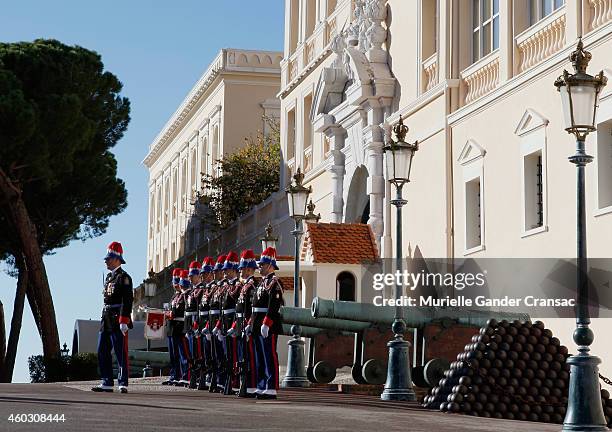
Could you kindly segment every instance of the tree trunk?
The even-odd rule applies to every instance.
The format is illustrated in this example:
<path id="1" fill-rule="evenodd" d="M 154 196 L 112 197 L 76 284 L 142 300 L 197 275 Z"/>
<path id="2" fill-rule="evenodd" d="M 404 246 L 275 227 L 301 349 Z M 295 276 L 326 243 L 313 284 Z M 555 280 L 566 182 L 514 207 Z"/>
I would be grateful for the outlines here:
<path id="1" fill-rule="evenodd" d="M 5 362 L 6 340 L 5 329 L 4 312 L 3 305 L 0 300 L 0 382 L 6 382 L 5 378 Z"/>
<path id="2" fill-rule="evenodd" d="M 49 358 L 57 357 L 60 353 L 60 344 L 54 308 L 42 254 L 37 239 L 36 228 L 30 218 L 19 188 L 13 184 L 4 171 L 0 168 L 0 198 L 4 198 L 8 202 L 6 206 L 7 214 L 15 230 L 28 272 L 29 281 L 40 312 L 40 327 L 44 357 Z"/>
<path id="3" fill-rule="evenodd" d="M 35 296 L 31 284 L 28 284 L 26 293 L 32 314 L 39 334 L 42 339 L 42 335 L 43 336 L 42 332 L 41 323 L 40 325 L 41 317 L 40 309 Z"/>
<path id="4" fill-rule="evenodd" d="M 16 257 L 16 265 L 19 272 L 18 276 L 17 289 L 14 304 L 13 313 L 7 348 L 6 350 L 4 382 L 12 382 L 12 380 L 18 344 L 22 322 L 25 297 L 29 280 L 27 268 L 22 257 Z"/>

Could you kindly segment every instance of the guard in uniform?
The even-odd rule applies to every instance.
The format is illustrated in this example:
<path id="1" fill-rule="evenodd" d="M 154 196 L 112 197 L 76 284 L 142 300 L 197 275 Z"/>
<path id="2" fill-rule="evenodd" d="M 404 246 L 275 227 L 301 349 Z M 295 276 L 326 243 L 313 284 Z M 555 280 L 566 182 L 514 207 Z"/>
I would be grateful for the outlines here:
<path id="1" fill-rule="evenodd" d="M 223 268 L 226 281 L 223 293 L 220 326 L 221 328 L 218 337 L 221 342 L 225 344 L 227 372 L 226 380 L 224 390 L 224 394 L 236 394 L 239 389 L 239 384 L 238 375 L 236 370 L 237 354 L 237 341 L 235 337 L 231 337 L 227 338 L 228 333 L 235 321 L 236 304 L 241 286 L 238 275 L 239 258 L 235 252 L 228 252 Z"/>
<path id="2" fill-rule="evenodd" d="M 188 276 L 188 270 L 181 270 L 179 285 L 180 285 L 181 293 L 172 304 L 172 318 L 175 322 L 175 330 L 177 338 L 181 376 L 177 385 L 185 387 L 189 385 L 190 377 L 191 360 L 187 337 L 186 336 L 187 330 L 184 324 L 185 318 L 186 294 L 189 290 L 191 285 Z"/>
<path id="3" fill-rule="evenodd" d="M 197 390 L 205 390 L 209 388 L 210 384 L 212 368 L 212 356 L 210 344 L 208 337 L 210 335 L 209 324 L 210 295 L 212 291 L 214 283 L 214 267 L 215 263 L 212 257 L 207 257 L 203 260 L 200 273 L 202 281 L 202 292 L 199 303 L 198 308 L 197 332 L 199 332 L 202 349 L 202 355 L 199 380 Z"/>
<path id="4" fill-rule="evenodd" d="M 226 281 L 224 277 L 223 266 L 225 262 L 226 255 L 220 255 L 217 259 L 214 270 L 215 278 L 214 286 L 210 295 L 209 308 L 209 325 L 210 333 L 207 337 L 211 343 L 213 358 L 214 375 L 209 390 L 211 392 L 219 392 L 223 391 L 226 375 L 226 370 L 224 344 L 219 340 L 218 336 L 221 327 L 220 324 L 221 303 L 223 294 L 224 285 Z"/>
<path id="5" fill-rule="evenodd" d="M 252 299 L 255 289 L 255 280 L 254 275 L 257 265 L 253 251 L 249 249 L 241 252 L 240 263 L 238 267 L 242 281 L 239 295 L 236 304 L 236 319 L 228 332 L 228 335 L 237 339 L 238 345 L 238 357 L 237 362 L 239 366 L 240 376 L 240 390 L 237 396 L 251 398 L 256 396 L 256 377 L 255 354 L 253 341 L 253 337 L 245 332 L 246 323 L 250 320 L 252 313 Z"/>
<path id="6" fill-rule="evenodd" d="M 276 248 L 268 247 L 262 254 L 258 263 L 260 272 L 263 278 L 254 293 L 252 315 L 246 330 L 251 331 L 254 339 L 257 374 L 257 399 L 276 399 L 279 386 L 279 367 L 277 351 L 277 336 L 282 333 L 282 324 L 279 310 L 283 303 L 283 290 L 281 282 L 273 272 L 278 269 L 276 262 Z"/>
<path id="7" fill-rule="evenodd" d="M 199 376 L 199 370 L 201 359 L 201 345 L 198 331 L 196 334 L 197 327 L 198 311 L 198 306 L 202 292 L 201 279 L 200 277 L 201 265 L 199 261 L 192 261 L 189 266 L 189 271 L 188 275 L 191 287 L 185 294 L 186 299 L 185 314 L 185 323 L 184 327 L 187 332 L 186 335 L 190 352 L 190 356 L 192 361 L 191 366 L 189 388 L 195 389 L 197 386 L 197 379 Z"/>
<path id="8" fill-rule="evenodd" d="M 121 268 L 121 264 L 125 264 L 122 245 L 118 242 L 112 242 L 107 249 L 107 253 L 104 258 L 107 268 L 111 272 L 106 275 L 103 292 L 104 300 L 98 343 L 98 355 L 99 367 L 102 380 L 101 384 L 92 388 L 93 392 L 113 392 L 113 373 L 111 349 L 115 351 L 118 367 L 118 386 L 120 393 L 127 393 L 129 372 L 128 355 L 128 330 L 133 328 L 131 317 L 133 298 L 132 278 Z"/>
<path id="9" fill-rule="evenodd" d="M 176 385 L 180 379 L 180 370 L 178 344 L 181 340 L 175 333 L 180 333 L 180 329 L 175 330 L 177 321 L 172 320 L 172 315 L 171 310 L 165 310 L 166 322 L 166 329 L 168 349 L 170 361 L 170 375 L 168 380 L 162 382 L 162 385 Z M 175 268 L 172 273 L 172 285 L 175 291 L 171 299 L 170 304 L 172 304 L 181 293 L 180 286 L 180 275 L 182 270 L 179 268 Z"/>

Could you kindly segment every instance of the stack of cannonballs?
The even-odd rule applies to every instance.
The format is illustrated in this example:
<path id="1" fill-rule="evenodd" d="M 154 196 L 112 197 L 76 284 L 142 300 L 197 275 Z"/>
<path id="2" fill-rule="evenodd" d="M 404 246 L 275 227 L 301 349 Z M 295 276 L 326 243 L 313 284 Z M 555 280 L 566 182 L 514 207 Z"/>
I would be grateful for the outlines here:
<path id="1" fill-rule="evenodd" d="M 437 385 L 424 397 L 423 406 L 427 408 L 476 416 L 557 423 L 563 423 L 567 406 L 569 383 L 569 366 L 566 362 L 569 352 L 542 322 L 518 321 L 510 322 L 491 319 L 456 358 Z M 607 426 L 612 427 L 612 402 L 608 391 L 601 390 Z"/>

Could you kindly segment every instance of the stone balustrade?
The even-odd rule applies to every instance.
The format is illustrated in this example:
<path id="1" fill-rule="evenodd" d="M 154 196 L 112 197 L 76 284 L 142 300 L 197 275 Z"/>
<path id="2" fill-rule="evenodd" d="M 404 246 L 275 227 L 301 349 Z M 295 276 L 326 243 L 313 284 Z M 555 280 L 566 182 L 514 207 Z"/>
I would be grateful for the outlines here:
<path id="1" fill-rule="evenodd" d="M 591 30 L 595 29 L 603 25 L 612 20 L 612 0 L 587 0 L 591 10 L 590 20 L 590 24 Z"/>
<path id="2" fill-rule="evenodd" d="M 517 69 L 519 74 L 546 59 L 561 49 L 565 44 L 566 17 L 565 8 L 562 8 L 555 12 L 520 34 L 515 39 L 515 41 L 519 55 Z"/>
<path id="3" fill-rule="evenodd" d="M 495 89 L 499 83 L 499 56 L 497 52 L 484 58 L 466 69 L 461 73 L 463 93 L 463 98 L 464 104 L 468 104 Z"/>
<path id="4" fill-rule="evenodd" d="M 438 67 L 438 57 L 437 53 L 435 53 L 424 61 L 422 63 L 422 68 L 423 90 L 425 92 L 429 90 L 438 84 L 439 80 Z"/>

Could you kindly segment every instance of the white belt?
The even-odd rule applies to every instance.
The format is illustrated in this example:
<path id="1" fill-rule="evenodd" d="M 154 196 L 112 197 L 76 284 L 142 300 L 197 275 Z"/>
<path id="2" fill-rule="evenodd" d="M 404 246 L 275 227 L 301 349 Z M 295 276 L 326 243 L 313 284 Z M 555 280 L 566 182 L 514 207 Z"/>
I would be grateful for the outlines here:
<path id="1" fill-rule="evenodd" d="M 184 317 L 176 317 L 171 320 L 178 321 L 184 321 Z"/>
<path id="2" fill-rule="evenodd" d="M 234 308 L 230 309 L 224 309 L 223 312 L 225 314 L 230 314 L 235 313 L 236 309 Z"/>
<path id="3" fill-rule="evenodd" d="M 252 310 L 255 313 L 266 313 L 268 312 L 268 308 L 258 307 L 253 307 Z"/>
<path id="4" fill-rule="evenodd" d="M 244 313 L 236 313 L 236 317 L 239 318 L 240 318 L 244 317 Z"/>
<path id="5" fill-rule="evenodd" d="M 209 311 L 211 315 L 216 315 L 220 314 L 220 310 L 211 310 Z"/>
<path id="6" fill-rule="evenodd" d="M 189 312 L 185 312 L 185 316 L 188 317 L 193 316 L 197 316 L 198 314 L 198 312 L 196 311 L 187 311 Z"/>
<path id="7" fill-rule="evenodd" d="M 199 316 L 203 316 L 208 315 L 209 311 L 200 311 L 199 314 Z"/>

